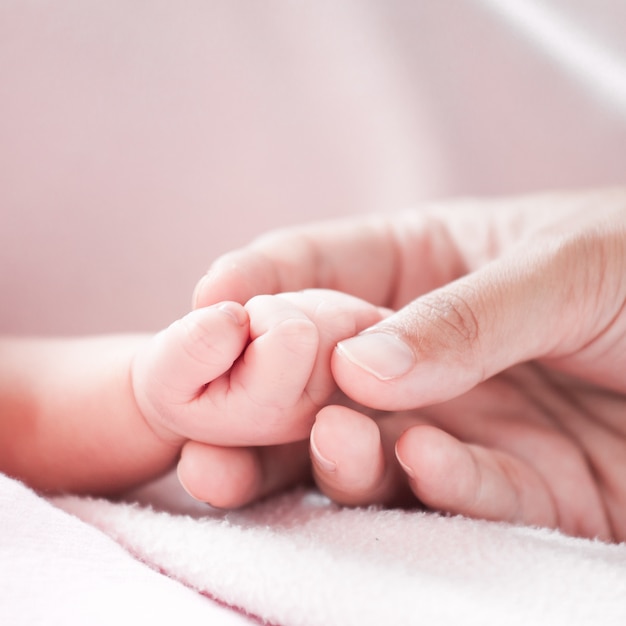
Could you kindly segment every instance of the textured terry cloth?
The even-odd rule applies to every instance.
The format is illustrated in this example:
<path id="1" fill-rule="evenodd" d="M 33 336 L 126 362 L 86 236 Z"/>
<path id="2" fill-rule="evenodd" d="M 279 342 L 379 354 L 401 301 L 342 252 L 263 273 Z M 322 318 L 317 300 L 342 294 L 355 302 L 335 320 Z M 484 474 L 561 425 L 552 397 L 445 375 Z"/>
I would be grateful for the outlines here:
<path id="1" fill-rule="evenodd" d="M 23 485 L 0 474 L 0 623 L 7 626 L 108 626 L 115 624 L 185 625 L 244 626 L 252 621 L 232 610 L 224 607 L 149 567 L 132 556 L 117 543 L 93 527 L 58 509 Z M 108 503 L 94 504 L 90 506 L 104 508 Z"/>
<path id="2" fill-rule="evenodd" d="M 65 497 L 54 500 L 56 505 L 104 531 L 138 558 L 189 586 L 271 623 L 283 626 L 349 624 L 510 625 L 545 624 L 564 626 L 626 624 L 626 545 L 612 545 L 567 537 L 557 532 L 418 512 L 394 510 L 338 508 L 314 491 L 301 490 L 278 496 L 238 512 L 219 512 L 187 499 L 169 478 L 138 494 L 135 503 Z"/>

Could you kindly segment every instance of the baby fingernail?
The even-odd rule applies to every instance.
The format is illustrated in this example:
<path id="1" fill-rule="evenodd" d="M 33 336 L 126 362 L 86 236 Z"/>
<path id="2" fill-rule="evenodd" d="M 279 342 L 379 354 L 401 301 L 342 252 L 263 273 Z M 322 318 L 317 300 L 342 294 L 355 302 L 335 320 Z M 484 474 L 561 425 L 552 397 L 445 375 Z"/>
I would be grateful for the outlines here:
<path id="1" fill-rule="evenodd" d="M 340 342 L 337 346 L 337 352 L 357 366 L 382 380 L 388 380 L 400 377 L 412 369 L 416 361 L 415 356 L 411 348 L 397 336 L 389 333 L 379 332 L 369 332 Z"/>
<path id="2" fill-rule="evenodd" d="M 336 470 L 337 466 L 335 462 L 326 458 L 320 451 L 316 443 L 315 438 L 315 424 L 311 430 L 310 437 L 310 447 L 311 453 L 314 459 L 321 469 L 327 472 L 333 472 Z"/>
<path id="3" fill-rule="evenodd" d="M 238 325 L 241 326 L 245 325 L 247 321 L 247 315 L 243 307 L 237 303 L 231 302 L 225 302 L 216 307 L 221 311 L 233 318 Z"/>

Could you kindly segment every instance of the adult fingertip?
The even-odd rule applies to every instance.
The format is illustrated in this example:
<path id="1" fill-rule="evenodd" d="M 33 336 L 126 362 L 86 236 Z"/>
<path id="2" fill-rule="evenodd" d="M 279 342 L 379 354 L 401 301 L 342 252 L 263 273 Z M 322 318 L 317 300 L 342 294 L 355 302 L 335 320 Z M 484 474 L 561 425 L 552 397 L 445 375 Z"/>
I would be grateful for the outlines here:
<path id="1" fill-rule="evenodd" d="M 366 416 L 346 407 L 338 406 L 327 406 L 318 413 L 309 441 L 315 480 L 319 488 L 334 501 L 344 505 L 357 506 L 387 501 L 386 466 L 379 429 L 375 422 Z"/>
<path id="2" fill-rule="evenodd" d="M 416 365 L 416 358 L 413 349 L 401 337 L 388 332 L 375 331 L 366 332 L 338 343 L 336 349 L 339 358 L 345 359 L 353 365 L 383 381 L 393 380 L 406 374 Z"/>
<path id="3" fill-rule="evenodd" d="M 335 381 L 340 389 L 353 400 L 370 408 L 386 410 L 397 410 L 417 407 L 424 396 L 424 369 L 416 351 L 411 344 L 392 328 L 388 331 L 377 325 L 374 329 L 365 331 L 361 334 L 338 343 L 332 355 L 331 368 Z M 431 377 L 427 371 L 426 376 Z"/>
<path id="4" fill-rule="evenodd" d="M 493 287 L 502 276 L 488 278 L 471 276 L 464 283 L 458 282 L 420 297 L 374 326 L 338 345 L 333 356 L 333 374 L 338 385 L 351 399 L 373 408 L 391 410 L 414 408 L 447 400 L 467 391 L 487 377 L 515 363 L 527 348 L 527 344 L 508 331 L 518 324 L 519 311 L 507 304 L 511 311 L 501 312 L 502 293 Z M 506 336 L 509 342 L 508 347 L 503 340 Z"/>
<path id="5" fill-rule="evenodd" d="M 400 445 L 400 441 L 397 441 L 394 450 L 397 462 L 400 466 L 406 475 L 411 479 L 416 479 L 416 474 L 413 468 L 405 458 L 405 455 Z"/>
<path id="6" fill-rule="evenodd" d="M 317 442 L 316 422 L 313 426 L 310 433 L 310 452 L 313 463 L 323 472 L 328 473 L 334 473 L 337 469 L 337 463 L 321 452 L 321 449 Z"/>

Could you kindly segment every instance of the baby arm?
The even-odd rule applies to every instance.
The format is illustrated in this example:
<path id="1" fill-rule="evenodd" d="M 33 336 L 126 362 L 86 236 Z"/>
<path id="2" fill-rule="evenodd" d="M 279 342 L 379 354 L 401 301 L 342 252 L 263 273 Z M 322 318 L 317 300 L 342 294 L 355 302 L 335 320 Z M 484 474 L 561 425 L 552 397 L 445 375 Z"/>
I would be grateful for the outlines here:
<path id="1" fill-rule="evenodd" d="M 174 431 L 156 430 L 146 421 L 137 404 L 132 383 L 132 364 L 158 339 L 147 335 L 103 336 L 71 339 L 17 338 L 1 338 L 0 343 L 0 471 L 17 478 L 40 491 L 112 494 L 142 483 L 168 470 L 177 461 L 184 438 Z M 222 360 L 207 376 L 220 374 L 228 369 L 239 355 L 248 338 L 247 324 L 241 325 L 217 306 L 204 309 L 208 330 L 205 339 L 223 347 Z"/>
<path id="2" fill-rule="evenodd" d="M 104 336 L 78 339 L 4 338 L 0 341 L 0 470 L 23 481 L 38 490 L 106 493 L 118 491 L 164 471 L 177 456 L 176 442 L 160 440 L 143 420 L 135 403 L 130 384 L 129 367 L 134 354 L 148 341 L 148 336 Z"/>
<path id="3" fill-rule="evenodd" d="M 155 336 L 131 335 L 70 339 L 4 339 L 0 343 L 0 470 L 46 492 L 114 493 L 149 480 L 173 467 L 182 452 L 179 476 L 192 495 L 223 505 L 240 505 L 288 483 L 296 468 L 308 466 L 308 437 L 318 409 L 336 400 L 338 393 L 329 368 L 335 343 L 382 319 L 383 311 L 351 296 L 330 291 L 314 290 L 276 296 L 256 296 L 244 306 L 230 302 L 195 310 Z M 211 475 L 207 475 L 207 457 L 212 457 Z"/>

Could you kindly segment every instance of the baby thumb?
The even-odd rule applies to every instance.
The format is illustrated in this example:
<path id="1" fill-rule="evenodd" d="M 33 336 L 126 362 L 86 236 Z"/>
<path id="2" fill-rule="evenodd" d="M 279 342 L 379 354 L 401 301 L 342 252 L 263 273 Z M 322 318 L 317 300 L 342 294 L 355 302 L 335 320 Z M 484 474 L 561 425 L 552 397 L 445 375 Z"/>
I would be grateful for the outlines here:
<path id="1" fill-rule="evenodd" d="M 576 296 L 575 268 L 546 253 L 539 255 L 525 254 L 494 262 L 471 274 L 420 297 L 373 327 L 338 344 L 332 359 L 333 374 L 338 385 L 351 399 L 373 408 L 387 410 L 415 408 L 455 397 L 495 374 L 517 363 L 552 354 L 564 345 L 566 329 L 579 322 L 580 307 L 568 306 Z"/>

